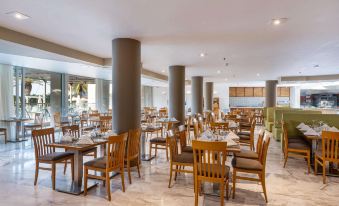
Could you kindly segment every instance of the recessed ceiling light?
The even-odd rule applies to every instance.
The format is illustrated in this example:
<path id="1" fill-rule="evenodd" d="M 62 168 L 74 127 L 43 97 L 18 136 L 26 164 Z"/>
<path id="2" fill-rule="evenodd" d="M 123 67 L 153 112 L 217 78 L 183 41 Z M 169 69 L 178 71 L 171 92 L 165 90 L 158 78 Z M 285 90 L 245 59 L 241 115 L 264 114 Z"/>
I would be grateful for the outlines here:
<path id="1" fill-rule="evenodd" d="M 11 16 L 19 20 L 25 20 L 31 18 L 30 16 L 26 15 L 16 11 L 12 11 L 14 12 L 10 12 L 6 13 L 6 14 Z"/>
<path id="2" fill-rule="evenodd" d="M 272 19 L 272 24 L 276 26 L 281 25 L 281 24 L 286 22 L 288 19 L 286 18 L 274 18 L 276 19 Z"/>
<path id="3" fill-rule="evenodd" d="M 258 73 L 255 75 L 259 77 L 260 75 L 260 73 Z"/>
<path id="4" fill-rule="evenodd" d="M 217 70 L 217 73 L 220 74 L 222 72 L 219 70 Z"/>
<path id="5" fill-rule="evenodd" d="M 223 80 L 228 81 L 228 79 L 226 78 Z"/>
<path id="6" fill-rule="evenodd" d="M 207 55 L 204 53 L 200 53 L 200 57 L 205 57 Z"/>
<path id="7" fill-rule="evenodd" d="M 313 68 L 317 68 L 321 67 L 317 64 L 313 66 L 315 67 Z"/>
<path id="8" fill-rule="evenodd" d="M 162 73 L 165 73 L 165 70 L 162 70 Z"/>

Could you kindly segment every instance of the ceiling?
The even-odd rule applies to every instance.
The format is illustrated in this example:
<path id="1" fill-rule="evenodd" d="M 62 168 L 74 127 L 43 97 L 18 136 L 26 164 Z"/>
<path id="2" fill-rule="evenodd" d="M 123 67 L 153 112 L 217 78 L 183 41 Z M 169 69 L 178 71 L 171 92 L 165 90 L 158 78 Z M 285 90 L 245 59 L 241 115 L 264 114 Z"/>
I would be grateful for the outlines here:
<path id="1" fill-rule="evenodd" d="M 181 64 L 187 67 L 187 77 L 198 75 L 204 76 L 206 80 L 220 82 L 232 82 L 259 81 L 287 76 L 331 74 L 339 74 L 339 0 L 279 0 L 229 0 L 217 1 L 195 0 L 102 0 L 98 1 L 88 0 L 60 0 L 56 1 L 36 0 L 1 0 L 0 15 L 0 25 L 10 29 L 104 58 L 111 58 L 111 40 L 120 37 L 128 37 L 140 40 L 142 45 L 142 63 L 145 68 L 161 73 L 166 73 L 169 65 Z M 4 48 L 0 46 L 0 53 L 14 54 L 31 57 L 30 50 Z M 12 11 L 18 11 L 31 17 L 29 20 L 19 21 L 5 14 Z M 35 57 L 63 62 L 62 58 L 51 54 L 45 56 L 35 52 Z M 270 21 L 274 18 L 288 18 L 287 22 L 275 27 Z M 93 68 L 98 76 L 105 76 L 108 72 L 103 68 Z M 202 52 L 206 53 L 205 57 L 199 57 Z M 80 67 L 78 73 L 83 73 Z M 314 68 L 314 64 L 321 67 Z M 225 63 L 230 63 L 226 68 Z"/>

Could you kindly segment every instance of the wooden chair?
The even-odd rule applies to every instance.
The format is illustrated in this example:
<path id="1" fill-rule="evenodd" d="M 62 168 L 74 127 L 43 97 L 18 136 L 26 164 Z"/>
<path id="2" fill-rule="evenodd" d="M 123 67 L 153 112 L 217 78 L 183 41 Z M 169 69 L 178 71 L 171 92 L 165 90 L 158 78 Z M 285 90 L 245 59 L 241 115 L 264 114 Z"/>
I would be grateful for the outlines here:
<path id="1" fill-rule="evenodd" d="M 137 167 L 139 179 L 141 177 L 140 172 L 140 163 L 139 159 L 140 155 L 140 140 L 141 130 L 139 129 L 133 129 L 135 130 L 130 130 L 128 134 L 127 147 L 127 149 L 125 155 L 125 160 L 124 160 L 126 164 L 128 172 L 129 183 L 131 184 L 132 182 L 131 177 L 131 173 L 130 169 L 131 167 L 131 163 L 134 163 Z"/>
<path id="2" fill-rule="evenodd" d="M 107 132 L 111 130 L 112 130 L 112 116 L 101 116 L 99 117 L 100 119 L 100 132 L 105 133 L 103 132 Z"/>
<path id="3" fill-rule="evenodd" d="M 65 135 L 68 131 L 70 134 L 70 135 L 78 139 L 79 137 L 80 139 L 80 130 L 79 125 L 72 125 L 70 126 L 66 126 L 62 127 L 62 134 Z M 85 156 L 94 156 L 92 157 L 97 158 L 97 148 L 95 147 L 84 151 L 82 151 L 84 157 Z M 66 173 L 67 165 L 68 161 L 66 161 L 64 167 L 64 174 Z M 66 150 L 65 150 L 66 152 L 68 151 Z"/>
<path id="4" fill-rule="evenodd" d="M 99 158 L 89 161 L 84 164 L 84 195 L 87 196 L 87 186 L 88 178 L 93 179 L 103 180 L 106 186 L 107 196 L 108 194 L 108 200 L 111 201 L 110 182 L 110 172 L 115 171 L 119 171 L 121 176 L 122 186 L 122 191 L 125 192 L 124 175 L 124 158 L 126 142 L 129 133 L 124 133 L 117 136 L 112 136 L 108 137 L 107 150 L 107 156 Z M 101 176 L 93 175 L 88 173 L 89 170 L 99 171 L 105 174 L 104 176 L 100 175 Z"/>
<path id="5" fill-rule="evenodd" d="M 43 127 L 43 117 L 41 113 L 35 113 L 34 120 L 34 122 L 30 123 L 24 123 L 24 136 L 25 136 L 28 130 L 33 130 L 42 129 Z"/>
<path id="6" fill-rule="evenodd" d="M 241 140 L 239 140 L 242 145 L 249 146 L 251 150 L 252 150 L 256 149 L 254 147 L 254 135 L 256 123 L 255 119 L 253 120 L 252 121 L 251 127 L 250 131 L 249 136 L 239 133 L 238 134 L 238 135 L 240 139 Z"/>
<path id="7" fill-rule="evenodd" d="M 175 176 L 174 179 L 176 180 L 178 171 L 179 172 L 190 173 L 193 173 L 193 155 L 192 153 L 182 152 L 180 155 L 178 151 L 178 146 L 177 141 L 178 143 L 178 137 L 174 132 L 172 129 L 167 132 L 169 145 L 170 153 L 170 175 L 168 187 L 169 188 L 171 187 L 172 173 L 175 172 Z M 192 170 L 185 170 L 185 166 L 192 167 Z M 182 131 L 180 132 L 184 132 L 186 131 Z M 175 168 L 172 167 L 176 166 L 175 167 Z"/>
<path id="8" fill-rule="evenodd" d="M 69 121 L 67 120 L 63 120 L 61 117 L 61 116 L 60 112 L 55 112 L 54 115 L 53 114 L 55 128 L 59 128 L 60 129 L 61 127 L 69 125 Z"/>
<path id="9" fill-rule="evenodd" d="M 229 123 L 227 122 L 211 122 L 210 125 L 211 130 L 216 131 L 228 131 L 229 129 Z"/>
<path id="10" fill-rule="evenodd" d="M 0 135 L 4 136 L 4 139 L 6 145 L 7 143 L 7 129 L 5 128 L 0 128 Z"/>
<path id="11" fill-rule="evenodd" d="M 193 153 L 192 147 L 187 145 L 187 137 L 185 129 L 185 126 L 184 125 L 180 125 L 178 128 L 179 132 L 178 133 L 180 144 L 180 145 L 181 152 L 184 152 Z"/>
<path id="12" fill-rule="evenodd" d="M 233 185 L 233 200 L 235 197 L 235 193 L 236 183 L 237 179 L 252 181 L 261 182 L 266 203 L 268 202 L 267 197 L 265 181 L 265 175 L 266 161 L 268 148 L 272 134 L 268 132 L 265 132 L 265 135 L 263 140 L 263 144 L 261 150 L 260 155 L 258 160 L 254 159 L 251 159 L 234 157 L 232 161 L 233 171 L 233 179 L 232 177 Z M 257 174 L 259 179 L 246 176 L 239 176 L 236 174 L 240 172 L 241 173 Z"/>
<path id="13" fill-rule="evenodd" d="M 227 155 L 227 142 L 213 142 L 193 140 L 192 143 L 193 150 L 194 168 L 194 177 L 195 205 L 198 206 L 198 195 L 200 192 L 200 187 L 202 182 L 208 182 L 219 183 L 220 187 L 220 202 L 222 206 L 224 205 L 224 192 L 226 186 L 226 198 L 228 199 L 229 178 L 229 174 L 230 168 L 226 165 Z"/>
<path id="14" fill-rule="evenodd" d="M 296 142 L 289 142 L 289 139 L 287 129 L 287 123 L 283 122 L 282 124 L 284 143 L 284 152 L 283 150 L 284 156 L 284 169 L 286 166 L 286 164 L 289 156 L 297 157 L 301 158 L 305 158 L 307 161 L 308 169 L 308 173 L 310 173 L 310 155 L 311 151 L 310 147 L 308 143 L 304 141 L 305 142 L 300 141 Z"/>
<path id="15" fill-rule="evenodd" d="M 319 163 L 322 167 L 323 179 L 323 184 L 327 183 L 326 182 L 326 162 L 333 163 L 339 163 L 339 132 L 326 131 L 322 131 L 322 145 L 321 150 L 316 151 L 315 156 L 314 164 L 315 166 L 315 174 L 317 174 L 317 169 Z"/>
<path id="16" fill-rule="evenodd" d="M 63 163 L 68 160 L 72 160 L 71 161 L 72 181 L 74 178 L 74 172 L 73 168 L 74 164 L 74 154 L 71 152 L 55 152 L 55 148 L 53 147 L 48 147 L 47 144 L 50 144 L 55 142 L 54 132 L 54 128 L 46 128 L 48 129 L 34 130 L 32 132 L 32 136 L 34 144 L 35 156 L 36 165 L 35 172 L 35 176 L 34 185 L 36 185 L 38 179 L 39 169 L 46 170 L 51 170 L 52 172 L 52 187 L 54 191 L 55 189 L 55 182 L 56 164 L 59 163 Z M 42 164 L 51 164 L 52 166 L 51 168 L 41 167 L 39 166 L 40 162 Z"/>
<path id="17" fill-rule="evenodd" d="M 202 116 L 199 116 L 198 119 L 198 124 L 199 132 L 200 134 L 204 132 L 204 121 Z"/>
<path id="18" fill-rule="evenodd" d="M 157 136 L 157 137 L 150 139 L 149 149 L 149 153 L 151 157 L 152 155 L 152 149 L 155 149 L 155 158 L 157 155 L 157 150 L 160 149 L 165 150 L 166 152 L 166 157 L 167 161 L 169 160 L 168 149 L 169 145 L 168 147 L 167 136 L 166 138 Z M 166 131 L 167 131 L 172 127 L 172 123 L 168 123 L 167 126 Z M 163 135 L 163 132 L 162 133 Z"/>
<path id="19" fill-rule="evenodd" d="M 198 139 L 200 135 L 199 129 L 198 122 L 196 118 L 194 118 L 193 121 L 194 135 L 194 139 Z"/>
<path id="20" fill-rule="evenodd" d="M 262 127 L 259 133 L 257 142 L 256 151 L 249 150 L 245 150 L 241 149 L 242 150 L 238 153 L 234 153 L 234 156 L 240 158 L 256 159 L 260 159 L 259 158 L 261 154 L 260 154 L 262 150 L 262 144 L 265 131 L 264 127 L 263 129 Z"/>
<path id="21" fill-rule="evenodd" d="M 100 115 L 97 111 L 96 113 L 91 113 L 88 115 L 89 119 L 89 126 L 91 127 L 95 127 L 100 126 L 100 120 L 99 122 L 98 121 L 94 121 L 93 119 L 97 120 L 97 119 L 101 120 L 100 119 Z"/>

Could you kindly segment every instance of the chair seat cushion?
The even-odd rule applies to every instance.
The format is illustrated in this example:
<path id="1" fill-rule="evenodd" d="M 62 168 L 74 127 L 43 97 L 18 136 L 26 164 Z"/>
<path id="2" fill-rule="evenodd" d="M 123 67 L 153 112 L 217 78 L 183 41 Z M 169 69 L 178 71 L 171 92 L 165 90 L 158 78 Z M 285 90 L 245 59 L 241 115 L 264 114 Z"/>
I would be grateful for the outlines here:
<path id="1" fill-rule="evenodd" d="M 221 165 L 213 164 L 198 164 L 198 175 L 209 176 L 211 177 L 212 175 L 212 171 L 217 171 L 219 172 L 214 172 L 214 174 L 219 173 L 219 178 L 220 178 L 222 173 L 222 169 Z M 230 167 L 226 165 L 225 166 L 225 178 L 228 177 L 230 171 Z M 201 173 L 200 175 L 200 167 L 202 167 L 201 170 L 202 175 Z M 216 175 L 213 176 L 216 177 Z"/>
<path id="2" fill-rule="evenodd" d="M 33 123 L 26 123 L 25 122 L 24 127 L 41 127 L 42 125 L 43 124 Z"/>
<path id="3" fill-rule="evenodd" d="M 153 138 L 149 141 L 152 143 L 166 143 L 166 139 L 165 138 L 157 137 L 155 138 Z"/>
<path id="4" fill-rule="evenodd" d="M 250 132 L 238 132 L 237 135 L 250 136 Z"/>
<path id="5" fill-rule="evenodd" d="M 250 136 L 242 135 L 238 135 L 241 141 L 242 140 L 250 140 Z"/>
<path id="6" fill-rule="evenodd" d="M 238 153 L 234 153 L 234 156 L 238 158 L 238 157 L 242 158 L 253 159 L 258 159 L 258 153 L 255 152 L 250 150 L 242 150 Z"/>
<path id="7" fill-rule="evenodd" d="M 263 169 L 263 167 L 261 163 L 257 160 L 252 159 L 242 158 L 235 157 L 232 161 L 232 166 L 235 168 L 239 169 L 252 170 L 259 171 Z"/>
<path id="8" fill-rule="evenodd" d="M 68 157 L 72 157 L 74 155 L 73 152 L 53 152 L 55 153 L 50 153 L 43 156 L 41 156 L 38 158 L 39 160 L 48 161 L 54 161 L 62 159 Z"/>
<path id="9" fill-rule="evenodd" d="M 6 128 L 0 128 L 0 131 L 6 131 Z"/>
<path id="10" fill-rule="evenodd" d="M 174 156 L 173 159 L 174 162 L 185 163 L 189 163 L 193 164 L 194 160 L 193 157 L 193 153 L 188 153 L 184 152 L 180 154 Z"/>
<path id="11" fill-rule="evenodd" d="M 191 146 L 187 146 L 183 148 L 182 151 L 182 152 L 193 153 L 193 148 Z"/>
<path id="12" fill-rule="evenodd" d="M 86 166 L 97 168 L 105 169 L 106 167 L 106 165 L 107 157 L 99 157 L 101 158 L 96 158 L 85 163 L 83 164 Z"/>
<path id="13" fill-rule="evenodd" d="M 305 142 L 289 142 L 288 144 L 288 148 L 291 149 L 307 150 L 310 150 L 310 146 Z"/>

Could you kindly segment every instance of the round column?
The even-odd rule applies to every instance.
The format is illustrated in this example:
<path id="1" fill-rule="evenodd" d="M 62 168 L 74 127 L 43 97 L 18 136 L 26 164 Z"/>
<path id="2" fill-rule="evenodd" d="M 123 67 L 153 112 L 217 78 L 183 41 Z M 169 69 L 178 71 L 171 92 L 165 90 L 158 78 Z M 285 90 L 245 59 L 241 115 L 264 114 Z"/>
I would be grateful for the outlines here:
<path id="1" fill-rule="evenodd" d="M 173 117 L 180 121 L 180 124 L 184 124 L 185 120 L 185 66 L 182 66 L 176 65 L 174 66 L 170 66 L 169 69 L 169 118 Z"/>
<path id="2" fill-rule="evenodd" d="M 205 102 L 205 110 L 207 110 L 212 111 L 213 99 L 213 82 L 206 82 L 205 85 L 205 98 L 204 96 Z"/>
<path id="3" fill-rule="evenodd" d="M 203 77 L 201 76 L 195 76 L 193 77 L 192 78 L 192 114 L 196 114 L 198 113 L 202 114 L 203 112 Z"/>
<path id="4" fill-rule="evenodd" d="M 265 106 L 268 107 L 275 107 L 276 105 L 276 97 L 277 85 L 278 81 L 276 80 L 268 80 L 266 81 L 265 92 Z"/>
<path id="5" fill-rule="evenodd" d="M 141 105 L 141 49 L 140 42 L 137 40 L 125 38 L 119 38 L 112 40 L 112 115 L 113 123 L 112 121 L 113 131 L 118 134 L 129 131 L 131 129 L 135 129 L 140 127 Z"/>

